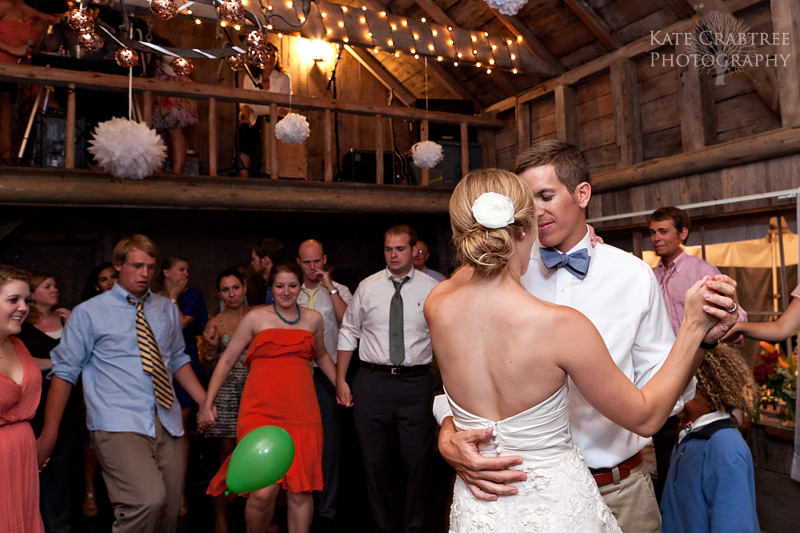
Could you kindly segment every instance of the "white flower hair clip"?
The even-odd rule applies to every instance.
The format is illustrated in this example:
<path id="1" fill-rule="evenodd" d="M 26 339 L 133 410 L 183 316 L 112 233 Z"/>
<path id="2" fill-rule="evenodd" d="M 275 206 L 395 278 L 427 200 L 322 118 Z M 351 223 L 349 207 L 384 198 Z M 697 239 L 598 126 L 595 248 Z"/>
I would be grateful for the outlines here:
<path id="1" fill-rule="evenodd" d="M 507 196 L 493 192 L 486 192 L 479 196 L 474 202 L 472 206 L 472 212 L 475 219 L 480 225 L 490 229 L 496 229 L 505 227 L 514 222 L 514 216 L 515 210 L 512 200 Z"/>

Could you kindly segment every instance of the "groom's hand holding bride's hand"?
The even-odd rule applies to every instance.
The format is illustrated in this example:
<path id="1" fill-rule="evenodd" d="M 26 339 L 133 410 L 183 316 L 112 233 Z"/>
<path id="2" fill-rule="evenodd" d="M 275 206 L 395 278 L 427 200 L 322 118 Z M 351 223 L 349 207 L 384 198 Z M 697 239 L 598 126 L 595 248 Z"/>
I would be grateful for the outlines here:
<path id="1" fill-rule="evenodd" d="M 492 437 L 492 429 L 457 431 L 452 417 L 448 417 L 443 421 L 439 437 L 438 446 L 443 458 L 455 469 L 477 499 L 485 501 L 495 501 L 499 495 L 515 495 L 519 491 L 511 483 L 523 481 L 528 477 L 523 471 L 509 469 L 519 465 L 523 462 L 520 456 L 484 457 L 478 451 L 477 443 L 490 441 Z"/>
<path id="2" fill-rule="evenodd" d="M 707 343 L 715 343 L 727 335 L 736 323 L 739 315 L 739 309 L 736 291 L 737 282 L 726 275 L 709 276 L 705 282 L 705 288 L 710 289 L 703 296 L 706 304 L 703 309 L 706 314 L 718 319 L 702 340 Z M 690 296 L 687 290 L 687 298 Z"/>

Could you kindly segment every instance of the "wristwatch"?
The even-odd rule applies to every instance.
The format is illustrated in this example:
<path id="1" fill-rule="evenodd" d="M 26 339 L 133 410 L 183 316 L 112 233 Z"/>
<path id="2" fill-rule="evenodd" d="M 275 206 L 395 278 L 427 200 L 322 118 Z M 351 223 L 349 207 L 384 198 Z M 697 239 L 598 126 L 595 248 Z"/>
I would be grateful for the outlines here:
<path id="1" fill-rule="evenodd" d="M 330 289 L 329 294 L 332 296 L 339 293 L 339 290 L 335 288 L 331 290 Z"/>

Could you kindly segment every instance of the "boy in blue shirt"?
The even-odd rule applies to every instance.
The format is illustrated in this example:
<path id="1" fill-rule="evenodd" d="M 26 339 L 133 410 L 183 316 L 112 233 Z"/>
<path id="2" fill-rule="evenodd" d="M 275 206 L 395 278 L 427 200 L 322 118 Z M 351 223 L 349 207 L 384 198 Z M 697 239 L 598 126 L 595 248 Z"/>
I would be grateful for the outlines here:
<path id="1" fill-rule="evenodd" d="M 751 370 L 735 350 L 725 345 L 720 345 L 708 353 L 696 372 L 697 386 L 695 398 L 686 403 L 684 410 L 677 415 L 685 428 L 673 453 L 660 505 L 664 533 L 743 532 L 760 532 L 757 516 L 752 455 L 730 414 L 737 408 L 744 413 L 751 412 L 755 388 Z"/>

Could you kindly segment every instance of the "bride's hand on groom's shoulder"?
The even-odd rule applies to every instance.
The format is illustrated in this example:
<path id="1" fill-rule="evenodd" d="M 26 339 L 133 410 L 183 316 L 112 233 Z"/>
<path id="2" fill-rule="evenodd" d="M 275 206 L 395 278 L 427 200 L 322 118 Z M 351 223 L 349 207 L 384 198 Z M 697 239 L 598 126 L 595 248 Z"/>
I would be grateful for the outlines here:
<path id="1" fill-rule="evenodd" d="M 517 488 L 510 484 L 526 480 L 526 474 L 518 470 L 510 470 L 511 467 L 520 465 L 522 461 L 519 456 L 495 457 L 483 457 L 478 451 L 478 444 L 482 442 L 490 442 L 492 438 L 492 428 L 478 430 L 456 431 L 451 416 L 443 421 L 438 443 L 441 455 L 456 471 L 469 488 L 475 498 L 485 501 L 495 501 L 499 495 L 510 495 L 517 494 Z"/>

